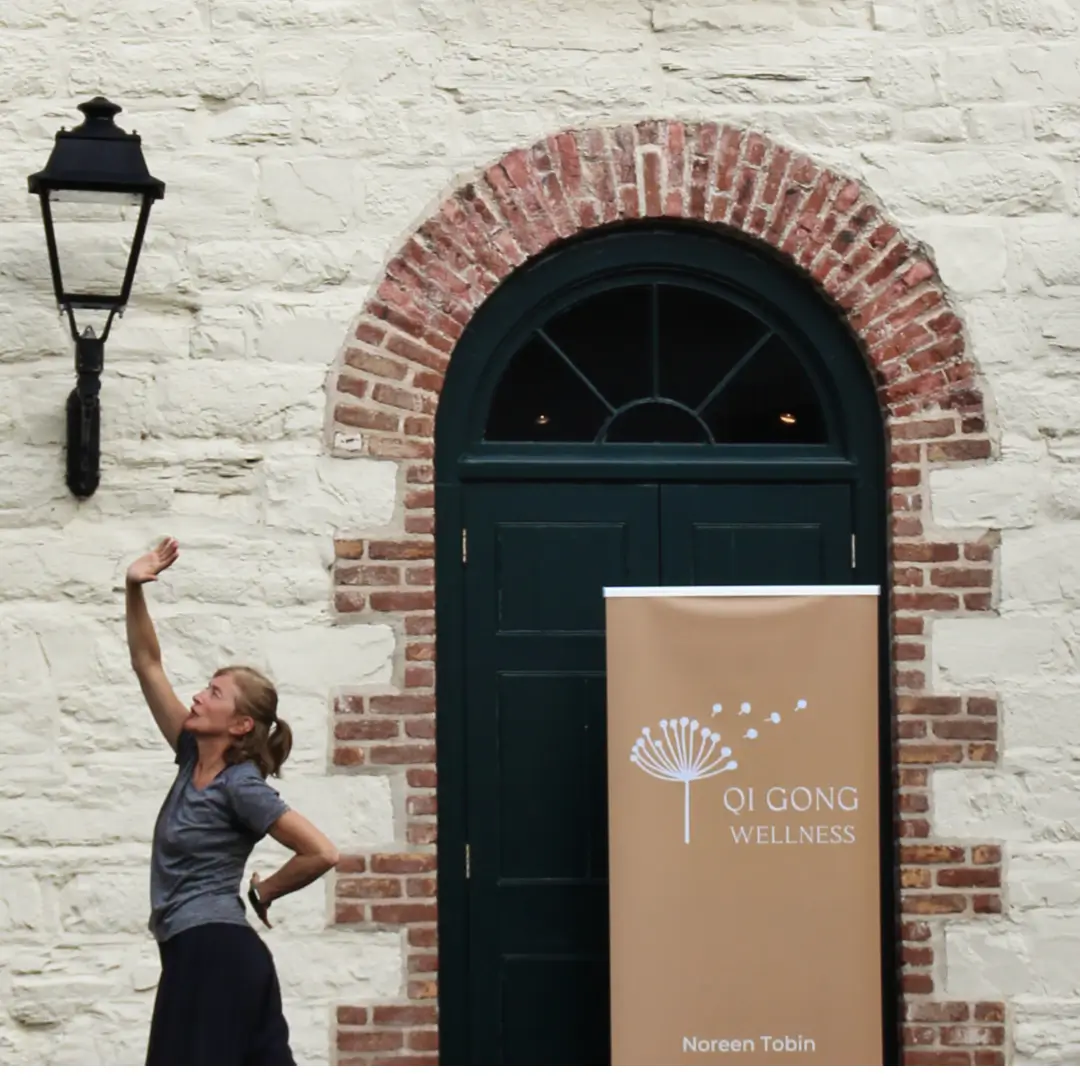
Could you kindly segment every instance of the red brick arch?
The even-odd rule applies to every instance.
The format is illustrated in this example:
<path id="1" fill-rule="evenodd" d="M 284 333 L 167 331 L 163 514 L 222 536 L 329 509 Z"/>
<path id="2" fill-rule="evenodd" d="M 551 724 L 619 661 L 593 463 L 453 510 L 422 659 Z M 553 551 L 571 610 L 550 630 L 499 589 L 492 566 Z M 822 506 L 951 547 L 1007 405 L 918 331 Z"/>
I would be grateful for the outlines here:
<path id="1" fill-rule="evenodd" d="M 899 229 L 867 188 L 756 132 L 708 123 L 649 121 L 634 126 L 566 131 L 510 153 L 452 192 L 394 255 L 357 322 L 335 372 L 330 404 L 335 452 L 401 462 L 401 506 L 386 530 L 336 541 L 335 602 L 340 618 L 393 622 L 398 635 L 397 692 L 341 696 L 336 700 L 335 768 L 398 773 L 406 789 L 406 816 L 395 849 L 354 853 L 342 862 L 337 884 L 337 921 L 400 928 L 408 942 L 406 990 L 397 1003 L 360 1002 L 339 1008 L 337 1047 L 340 1062 L 435 1061 L 436 1026 L 434 686 L 433 431 L 438 395 L 456 343 L 476 308 L 518 266 L 559 240 L 594 227 L 636 218 L 677 218 L 703 222 L 772 247 L 815 281 L 856 335 L 875 378 L 891 448 L 893 647 L 902 852 L 903 964 L 907 1059 L 912 1064 L 1004 1063 L 1004 1009 L 1002 1003 L 947 1000 L 939 982 L 942 920 L 989 917 L 1001 911 L 1001 850 L 997 844 L 964 845 L 930 835 L 929 774 L 937 766 L 992 767 L 998 756 L 997 702 L 990 697 L 934 696 L 927 691 L 929 620 L 992 610 L 996 598 L 995 535 L 950 537 L 936 530 L 928 511 L 928 472 L 938 465 L 993 456 L 981 389 L 963 329 L 928 253 Z"/>

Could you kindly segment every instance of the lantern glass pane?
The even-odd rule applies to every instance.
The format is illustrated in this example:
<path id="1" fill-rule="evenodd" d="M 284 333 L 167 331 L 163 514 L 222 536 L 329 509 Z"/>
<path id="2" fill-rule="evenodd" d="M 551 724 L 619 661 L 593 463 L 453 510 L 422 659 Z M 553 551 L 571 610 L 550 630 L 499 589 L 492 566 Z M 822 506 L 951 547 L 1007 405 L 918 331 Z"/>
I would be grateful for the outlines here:
<path id="1" fill-rule="evenodd" d="M 55 189 L 50 192 L 50 200 L 53 204 L 62 203 L 139 206 L 142 200 L 142 194 L 136 193 L 66 189 Z"/>
<path id="2" fill-rule="evenodd" d="M 60 269 L 65 293 L 116 298 L 120 297 L 137 224 L 139 211 L 137 206 L 63 201 L 52 204 L 52 215 Z"/>

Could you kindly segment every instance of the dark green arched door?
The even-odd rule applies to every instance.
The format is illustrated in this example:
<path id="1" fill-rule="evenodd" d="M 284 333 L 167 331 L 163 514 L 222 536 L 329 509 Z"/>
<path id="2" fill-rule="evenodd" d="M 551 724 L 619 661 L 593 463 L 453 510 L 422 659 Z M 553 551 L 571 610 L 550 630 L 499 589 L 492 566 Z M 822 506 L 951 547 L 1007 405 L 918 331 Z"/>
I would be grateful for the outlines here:
<path id="1" fill-rule="evenodd" d="M 884 584 L 884 442 L 875 395 L 864 361 L 838 318 L 803 279 L 766 256 L 710 233 L 651 227 L 597 234 L 552 252 L 511 277 L 480 310 L 454 353 L 437 418 L 437 597 L 441 1054 L 445 1064 L 603 1064 L 609 1060 L 604 631 L 604 585 Z M 890 792 L 887 737 L 883 742 L 884 799 Z"/>

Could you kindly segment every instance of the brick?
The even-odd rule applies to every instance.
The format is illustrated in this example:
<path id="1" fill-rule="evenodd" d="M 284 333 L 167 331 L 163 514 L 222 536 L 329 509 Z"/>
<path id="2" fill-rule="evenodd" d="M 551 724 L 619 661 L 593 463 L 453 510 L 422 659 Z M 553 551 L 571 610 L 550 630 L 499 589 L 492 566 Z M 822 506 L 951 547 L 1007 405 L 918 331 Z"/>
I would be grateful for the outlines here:
<path id="1" fill-rule="evenodd" d="M 904 921 L 901 926 L 901 936 L 904 941 L 917 941 L 921 942 L 930 940 L 932 932 L 930 924 L 924 922 L 914 921 Z"/>
<path id="2" fill-rule="evenodd" d="M 334 733 L 336 738 L 347 741 L 356 740 L 384 740 L 397 737 L 400 733 L 400 725 L 398 721 L 391 719 L 370 719 L 361 721 L 340 721 L 335 726 Z"/>
<path id="3" fill-rule="evenodd" d="M 901 960 L 904 965 L 910 967 L 929 967 L 933 965 L 934 957 L 933 950 L 929 948 L 906 946 L 902 950 Z"/>
<path id="4" fill-rule="evenodd" d="M 999 1051 L 978 1050 L 973 1054 L 975 1066 L 1003 1066 L 1006 1064 L 1004 1052 Z"/>
<path id="5" fill-rule="evenodd" d="M 897 826 L 897 835 L 902 839 L 920 839 L 928 837 L 930 833 L 930 823 L 927 819 L 914 818 L 901 820 Z"/>
<path id="6" fill-rule="evenodd" d="M 924 632 L 924 619 L 920 617 L 907 615 L 903 616 L 893 616 L 893 633 L 897 636 L 921 636 Z"/>
<path id="7" fill-rule="evenodd" d="M 914 715 L 936 716 L 953 715 L 961 712 L 962 706 L 962 700 L 956 697 L 942 696 L 912 695 L 904 695 L 898 699 L 897 704 L 898 711 L 903 714 Z"/>
<path id="8" fill-rule="evenodd" d="M 920 793 L 906 793 L 899 796 L 899 809 L 902 814 L 919 814 L 926 813 L 929 809 L 929 800 L 927 795 Z"/>
<path id="9" fill-rule="evenodd" d="M 974 762 L 987 763 L 992 763 L 998 761 L 998 752 L 996 744 L 984 743 L 969 743 L 966 748 L 966 754 L 967 760 Z"/>
<path id="10" fill-rule="evenodd" d="M 401 1048 L 404 1044 L 404 1034 L 400 1031 L 339 1031 L 337 1035 L 337 1045 L 339 1050 L 356 1052 L 379 1051 L 387 1051 Z"/>
<path id="11" fill-rule="evenodd" d="M 927 728 L 927 724 L 925 720 L 902 719 L 897 722 L 896 727 L 896 733 L 898 738 L 902 740 L 917 740 L 926 738 Z"/>
<path id="12" fill-rule="evenodd" d="M 399 903 L 395 904 L 373 904 L 371 910 L 371 921 L 379 923 L 399 924 L 421 922 L 434 922 L 436 917 L 436 908 L 435 904 L 417 903 Z"/>
<path id="13" fill-rule="evenodd" d="M 347 1026 L 363 1026 L 367 1024 L 369 1013 L 368 1008 L 360 1007 L 339 1006 L 336 1011 L 336 1017 L 338 1025 Z"/>
<path id="14" fill-rule="evenodd" d="M 409 844 L 419 846 L 434 845 L 437 840 L 437 824 L 409 823 L 406 828 L 406 839 Z"/>
<path id="15" fill-rule="evenodd" d="M 431 744 L 398 744 L 396 745 L 381 745 L 371 746 L 367 752 L 368 761 L 372 764 L 393 765 L 424 764 L 435 762 L 435 747 Z"/>
<path id="16" fill-rule="evenodd" d="M 933 723 L 933 731 L 935 736 L 941 739 L 954 740 L 976 740 L 980 741 L 993 740 L 997 739 L 997 720 L 974 720 L 938 720 Z"/>
<path id="17" fill-rule="evenodd" d="M 376 1058 L 369 1063 L 374 1066 L 438 1066 L 440 1062 L 438 1056 L 401 1055 L 391 1058 Z"/>
<path id="18" fill-rule="evenodd" d="M 352 540 L 338 539 L 334 541 L 334 551 L 336 558 L 350 560 L 355 560 L 363 557 L 364 549 L 365 545 L 363 540 Z"/>
<path id="19" fill-rule="evenodd" d="M 435 720 L 428 718 L 407 718 L 405 722 L 406 735 L 412 739 L 435 739 Z"/>
<path id="20" fill-rule="evenodd" d="M 967 910 L 967 898 L 962 895 L 955 895 L 928 894 L 924 895 L 909 895 L 901 897 L 901 911 L 906 914 L 927 915 L 939 915 L 960 913 Z"/>
<path id="21" fill-rule="evenodd" d="M 1000 868 L 965 868 L 945 869 L 937 871 L 937 883 L 939 887 L 956 888 L 998 888 L 1001 884 L 1001 875 Z"/>
<path id="22" fill-rule="evenodd" d="M 344 359 L 346 365 L 365 372 L 383 377 L 400 381 L 407 377 L 408 365 L 399 360 L 379 355 L 366 349 L 351 348 L 346 351 Z"/>
<path id="23" fill-rule="evenodd" d="M 340 695 L 335 697 L 333 707 L 335 713 L 342 714 L 363 715 L 366 710 L 366 703 L 363 695 Z"/>
<path id="24" fill-rule="evenodd" d="M 408 957 L 407 968 L 410 973 L 430 973 L 438 971 L 439 965 L 439 958 L 437 953 L 414 953 Z"/>
<path id="25" fill-rule="evenodd" d="M 933 993 L 934 985 L 932 977 L 924 973 L 905 972 L 901 977 L 901 989 L 904 994 L 928 994 Z"/>
<path id="26" fill-rule="evenodd" d="M 434 670 L 429 667 L 408 667 L 405 672 L 404 685 L 407 689 L 429 688 L 434 686 L 435 678 Z M 413 737 L 433 737 L 432 735 L 418 736 Z M 410 735 L 415 734 L 410 731 Z"/>
<path id="27" fill-rule="evenodd" d="M 902 1041 L 905 1046 L 924 1046 L 933 1045 L 937 1038 L 937 1029 L 933 1027 L 922 1027 L 905 1025 L 902 1034 Z"/>
<path id="28" fill-rule="evenodd" d="M 965 852 L 963 848 L 958 846 L 934 845 L 900 845 L 900 863 L 905 864 L 927 864 L 960 863 L 964 862 Z"/>
<path id="29" fill-rule="evenodd" d="M 401 574 L 400 568 L 392 565 L 365 565 L 337 567 L 335 571 L 335 580 L 337 584 L 350 586 L 379 585 L 395 585 L 400 582 Z"/>
<path id="30" fill-rule="evenodd" d="M 339 877 L 336 883 L 336 896 L 346 899 L 376 899 L 397 898 L 402 895 L 402 885 L 400 879 L 363 876 Z"/>
<path id="31" fill-rule="evenodd" d="M 372 712 L 400 715 L 413 715 L 431 713 L 435 708 L 435 698 L 429 694 L 401 694 L 396 695 L 381 695 L 370 698 L 369 706 Z"/>
<path id="32" fill-rule="evenodd" d="M 897 562 L 953 562 L 959 559 L 960 552 L 958 544 L 953 543 L 925 542 L 921 543 L 893 543 L 893 556 Z"/>
<path id="33" fill-rule="evenodd" d="M 435 1006 L 425 1005 L 383 1005 L 373 1007 L 373 1020 L 376 1025 L 397 1026 L 430 1026 L 437 1023 L 437 1010 Z"/>
<path id="34" fill-rule="evenodd" d="M 999 1002 L 982 1002 L 975 1005 L 974 1014 L 974 1019 L 978 1021 L 1003 1024 L 1005 1021 L 1005 1007 L 1003 1003 Z"/>
<path id="35" fill-rule="evenodd" d="M 407 994 L 410 999 L 415 1000 L 420 1000 L 435 999 L 438 994 L 436 981 L 428 979 L 409 980 Z"/>
<path id="36" fill-rule="evenodd" d="M 994 915 L 999 914 L 1003 911 L 1002 899 L 1000 895 L 990 894 L 978 894 L 973 897 L 973 911 L 977 914 L 989 914 Z"/>
<path id="37" fill-rule="evenodd" d="M 436 769 L 429 769 L 420 768 L 406 770 L 406 779 L 408 786 L 415 788 L 432 788 L 436 787 L 437 779 Z"/>
<path id="38" fill-rule="evenodd" d="M 955 610 L 961 605 L 958 596 L 944 593 L 912 592 L 897 592 L 894 596 L 894 607 L 898 610 L 914 610 L 947 611 Z"/>
<path id="39" fill-rule="evenodd" d="M 931 462 L 976 460 L 989 458 L 992 454 L 992 446 L 989 439 L 960 439 L 944 442 L 932 443 L 927 447 L 928 458 Z"/>
<path id="40" fill-rule="evenodd" d="M 997 845 L 980 845 L 972 848 L 972 862 L 976 865 L 984 865 L 1001 863 L 1001 848 Z"/>
<path id="41" fill-rule="evenodd" d="M 415 637 L 426 637 L 434 635 L 435 625 L 435 621 L 433 615 L 423 615 L 421 616 L 406 616 L 405 621 L 405 628 L 406 634 Z"/>
<path id="42" fill-rule="evenodd" d="M 363 855 L 341 855 L 337 868 L 337 874 L 345 874 L 362 873 L 366 871 L 367 867 L 367 857 Z"/>
<path id="43" fill-rule="evenodd" d="M 401 426 L 401 417 L 365 406 L 341 403 L 334 408 L 334 418 L 337 423 L 347 426 L 369 431 L 398 432 Z"/>
<path id="44" fill-rule="evenodd" d="M 438 940 L 438 933 L 436 927 L 418 927 L 412 926 L 407 929 L 407 940 L 409 945 L 415 948 L 433 948 L 437 946 Z"/>
<path id="45" fill-rule="evenodd" d="M 898 761 L 902 764 L 932 764 L 957 763 L 963 760 L 963 746 L 931 743 L 907 743 L 900 747 L 897 754 Z"/>
<path id="46" fill-rule="evenodd" d="M 404 591 L 398 592 L 384 592 L 372 593 L 370 600 L 372 610 L 383 612 L 398 612 L 431 610 L 434 606 L 434 595 L 430 590 L 413 592 Z"/>
<path id="47" fill-rule="evenodd" d="M 928 780 L 928 770 L 924 768 L 903 768 L 899 770 L 898 779 L 900 788 L 913 787 L 926 787 Z"/>
<path id="48" fill-rule="evenodd" d="M 425 853 L 389 853 L 371 855 L 371 872 L 379 874 L 389 873 L 404 874 L 413 874 L 434 872 L 436 868 L 436 856 Z"/>
<path id="49" fill-rule="evenodd" d="M 952 1001 L 942 1002 L 916 1002 L 907 1004 L 904 1011 L 905 1018 L 910 1022 L 927 1023 L 960 1023 L 968 1020 L 971 1012 L 969 1004 L 965 1002 Z"/>
<path id="50" fill-rule="evenodd" d="M 334 922 L 344 924 L 358 923 L 366 921 L 366 914 L 364 906 L 360 904 L 347 904 L 339 903 L 335 905 L 335 915 Z"/>
<path id="51" fill-rule="evenodd" d="M 930 579 L 932 585 L 945 588 L 974 588 L 987 589 L 992 585 L 992 571 L 985 569 L 972 569 L 956 567 L 936 567 L 931 570 Z"/>
<path id="52" fill-rule="evenodd" d="M 1004 1028 L 995 1026 L 974 1025 L 944 1027 L 941 1031 L 941 1041 L 943 1045 L 959 1047 L 998 1046 L 1004 1044 Z"/>
<path id="53" fill-rule="evenodd" d="M 432 816 L 436 814 L 437 810 L 437 801 L 435 796 L 425 795 L 423 796 L 411 796 L 406 799 L 406 810 L 410 815 L 425 816 Z"/>
<path id="54" fill-rule="evenodd" d="M 970 1053 L 958 1050 L 904 1050 L 903 1055 L 903 1065 L 908 1066 L 967 1066 L 973 1064 Z"/>
<path id="55" fill-rule="evenodd" d="M 368 546 L 370 559 L 381 560 L 407 561 L 434 558 L 434 543 L 429 540 L 414 539 L 407 541 L 371 541 Z"/>
<path id="56" fill-rule="evenodd" d="M 420 1051 L 437 1051 L 439 1047 L 439 1034 L 436 1029 L 413 1031 L 407 1034 L 407 1045 L 410 1049 Z"/>
<path id="57" fill-rule="evenodd" d="M 341 592 L 335 592 L 334 600 L 335 608 L 339 613 L 346 614 L 355 614 L 366 610 L 366 599 L 363 595 Z"/>
<path id="58" fill-rule="evenodd" d="M 363 747 L 348 746 L 344 747 L 334 747 L 333 754 L 333 762 L 335 766 L 346 768 L 351 767 L 358 767 L 364 765 L 366 760 L 366 753 Z"/>
<path id="59" fill-rule="evenodd" d="M 997 716 L 997 700 L 993 698 L 972 697 L 967 699 L 965 707 L 967 712 L 971 715 L 986 716 Z"/>

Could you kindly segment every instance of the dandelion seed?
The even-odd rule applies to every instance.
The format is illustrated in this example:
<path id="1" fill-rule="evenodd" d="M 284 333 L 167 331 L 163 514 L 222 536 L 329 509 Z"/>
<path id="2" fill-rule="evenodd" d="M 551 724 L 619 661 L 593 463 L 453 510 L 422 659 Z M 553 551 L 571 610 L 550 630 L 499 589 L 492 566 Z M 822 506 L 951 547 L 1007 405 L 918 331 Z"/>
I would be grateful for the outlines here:
<path id="1" fill-rule="evenodd" d="M 800 699 L 795 706 L 795 710 L 798 711 L 804 710 L 807 708 L 807 704 L 806 700 Z"/>
<path id="2" fill-rule="evenodd" d="M 758 731 L 753 728 L 749 728 L 743 737 L 752 740 L 758 738 Z"/>
<path id="3" fill-rule="evenodd" d="M 699 726 L 698 721 L 683 717 L 678 722 L 660 721 L 661 735 L 654 739 L 647 728 L 642 728 L 642 736 L 636 740 L 630 754 L 630 760 L 647 774 L 658 779 L 682 783 L 684 787 L 684 844 L 690 843 L 690 783 L 738 768 L 730 747 L 720 746 L 720 734 Z"/>
<path id="4" fill-rule="evenodd" d="M 740 714 L 749 714 L 751 710 L 751 706 L 749 702 L 743 702 L 740 709 Z"/>
<path id="5" fill-rule="evenodd" d="M 773 712 L 767 720 L 775 725 L 781 723 L 781 718 L 779 713 Z"/>
<path id="6" fill-rule="evenodd" d="M 717 703 L 712 706 L 712 715 L 715 716 L 722 712 L 722 705 Z"/>

